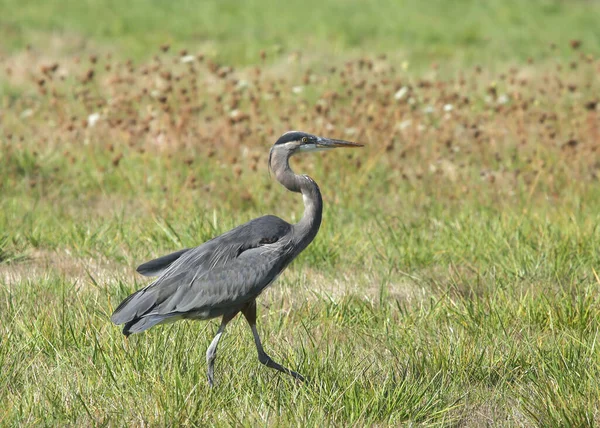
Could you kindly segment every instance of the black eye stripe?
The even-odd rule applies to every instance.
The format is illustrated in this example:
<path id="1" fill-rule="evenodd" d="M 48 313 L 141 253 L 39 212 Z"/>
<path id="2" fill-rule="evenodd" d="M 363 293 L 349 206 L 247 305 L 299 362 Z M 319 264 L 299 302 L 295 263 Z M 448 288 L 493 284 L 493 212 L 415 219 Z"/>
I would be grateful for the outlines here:
<path id="1" fill-rule="evenodd" d="M 275 144 L 275 145 L 284 144 L 289 142 L 298 141 L 302 141 L 302 138 L 308 138 L 310 142 L 312 140 L 312 136 L 303 132 L 295 131 L 293 132 L 289 132 L 283 135 L 279 138 Z"/>

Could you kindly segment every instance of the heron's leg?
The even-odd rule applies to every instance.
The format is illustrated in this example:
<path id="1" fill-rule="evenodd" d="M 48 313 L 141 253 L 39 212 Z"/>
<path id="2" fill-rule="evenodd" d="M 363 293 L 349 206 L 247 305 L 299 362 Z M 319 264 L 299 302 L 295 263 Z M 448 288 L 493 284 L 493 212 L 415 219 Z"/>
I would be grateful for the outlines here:
<path id="1" fill-rule="evenodd" d="M 214 384 L 214 362 L 216 358 L 217 347 L 221 337 L 225 330 L 227 323 L 233 319 L 237 313 L 237 312 L 232 315 L 223 315 L 222 321 L 214 338 L 208 348 L 206 353 L 208 381 L 211 388 Z"/>
<path id="2" fill-rule="evenodd" d="M 304 381 L 304 377 L 298 373 L 291 370 L 277 363 L 264 351 L 256 326 L 256 302 L 253 301 L 241 311 L 247 320 L 251 328 L 258 353 L 258 358 L 260 362 L 268 367 L 273 368 L 281 372 L 286 373 L 301 381 Z"/>

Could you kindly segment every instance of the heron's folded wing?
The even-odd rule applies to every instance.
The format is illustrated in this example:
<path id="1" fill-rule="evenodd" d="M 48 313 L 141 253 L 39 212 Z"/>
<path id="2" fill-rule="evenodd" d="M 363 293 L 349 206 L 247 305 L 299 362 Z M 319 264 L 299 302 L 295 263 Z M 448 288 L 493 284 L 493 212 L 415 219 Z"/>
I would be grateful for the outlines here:
<path id="1" fill-rule="evenodd" d="M 209 271 L 186 280 L 185 285 L 176 287 L 175 291 L 159 305 L 153 309 L 152 313 L 164 315 L 169 314 L 173 315 L 208 311 L 223 308 L 234 308 L 257 297 L 265 287 L 272 283 L 286 266 L 289 261 L 289 252 L 285 245 L 266 245 L 245 251 L 238 257 Z M 172 289 L 170 284 L 171 280 L 166 280 L 162 287 Z"/>

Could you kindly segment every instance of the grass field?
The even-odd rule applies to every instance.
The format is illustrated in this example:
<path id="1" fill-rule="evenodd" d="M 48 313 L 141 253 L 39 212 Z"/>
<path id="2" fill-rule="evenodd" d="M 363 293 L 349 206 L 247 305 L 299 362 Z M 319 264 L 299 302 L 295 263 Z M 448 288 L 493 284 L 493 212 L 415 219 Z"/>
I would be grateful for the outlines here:
<path id="1" fill-rule="evenodd" d="M 58 1 L 20 0 L 0 0 L 0 8 L 5 12 L 0 19 L 1 50 L 15 52 L 31 44 L 46 52 L 71 54 L 83 51 L 105 50 L 140 60 L 149 56 L 156 47 L 164 43 L 171 43 L 175 49 L 196 49 L 234 65 L 255 63 L 261 51 L 268 53 L 270 58 L 297 50 L 317 63 L 353 52 L 399 55 L 414 65 L 428 65 L 433 62 L 455 67 L 478 64 L 494 65 L 509 62 L 555 57 L 557 52 L 548 55 L 546 48 L 553 41 L 561 55 L 568 54 L 568 42 L 572 37 L 581 40 L 586 48 L 597 47 L 600 40 L 597 18 L 600 8 L 597 0 L 577 0 L 568 2 L 559 0 L 494 0 L 482 2 L 473 0 L 444 1 L 390 0 L 368 1 L 355 0 L 307 1 L 247 0 L 241 8 L 238 1 L 220 0 L 167 2 L 156 0 L 133 0 L 126 2 L 115 0 Z"/>
<path id="2" fill-rule="evenodd" d="M 26 2 L 0 1 L 0 344 L 0 425 L 220 425 L 291 425 L 596 426 L 600 424 L 600 252 L 600 32 L 595 22 L 600 10 L 598 1 L 538 1 L 382 2 L 376 7 L 367 2 L 293 3 L 283 10 L 281 2 L 251 0 L 243 12 L 232 2 L 179 2 L 170 10 L 165 2 Z M 122 299 L 148 282 L 134 271 L 138 264 L 176 249 L 197 245 L 251 218 L 270 213 L 295 222 L 302 213 L 302 199 L 284 190 L 267 172 L 268 149 L 280 134 L 290 129 L 363 142 L 366 148 L 294 158 L 293 168 L 320 183 L 325 205 L 323 225 L 315 241 L 259 299 L 259 327 L 267 353 L 308 378 L 304 385 L 259 364 L 250 331 L 242 319 L 233 320 L 220 344 L 213 390 L 206 383 L 205 352 L 219 321 L 169 324 L 126 339 L 108 317 Z"/>

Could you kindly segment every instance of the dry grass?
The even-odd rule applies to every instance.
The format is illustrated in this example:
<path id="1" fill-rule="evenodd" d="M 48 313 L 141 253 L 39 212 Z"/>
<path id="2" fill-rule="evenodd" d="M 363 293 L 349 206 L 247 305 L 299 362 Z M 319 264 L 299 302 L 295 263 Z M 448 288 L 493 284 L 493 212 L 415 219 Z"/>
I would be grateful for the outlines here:
<path id="1" fill-rule="evenodd" d="M 5 81 L 19 90 L 20 97 L 5 97 L 4 159 L 13 169 L 32 167 L 30 187 L 44 184 L 36 179 L 35 157 L 62 150 L 62 157 L 73 166 L 90 163 L 89 156 L 110 158 L 109 164 L 90 162 L 98 179 L 123 164 L 143 161 L 151 168 L 149 156 L 166 157 L 169 163 L 193 165 L 211 159 L 231 169 L 230 180 L 253 174 L 266 163 L 265 144 L 286 129 L 307 129 L 319 134 L 335 135 L 370 143 L 369 154 L 348 164 L 358 171 L 351 178 L 353 184 L 366 185 L 373 170 L 385 168 L 387 176 L 381 187 L 403 179 L 409 186 L 444 182 L 435 195 L 448 199 L 483 189 L 491 202 L 541 194 L 560 199 L 566 180 L 577 180 L 581 185 L 596 180 L 600 166 L 595 156 L 600 138 L 598 114 L 598 61 L 592 56 L 575 52 L 567 63 L 530 65 L 521 69 L 514 67 L 495 75 L 478 68 L 443 77 L 432 71 L 427 78 L 412 76 L 382 57 L 356 59 L 325 70 L 304 69 L 299 62 L 287 65 L 293 72 L 282 78 L 267 77 L 261 67 L 238 70 L 186 52 L 157 54 L 149 64 L 141 65 L 94 56 L 61 62 L 50 62 L 25 70 L 14 66 L 11 57 L 2 63 Z M 201 182 L 185 169 L 176 176 L 188 188 L 210 191 L 219 186 L 215 181 Z M 28 148 L 34 165 L 19 165 L 14 149 Z M 252 192 L 242 192 L 242 201 L 253 202 Z"/>

